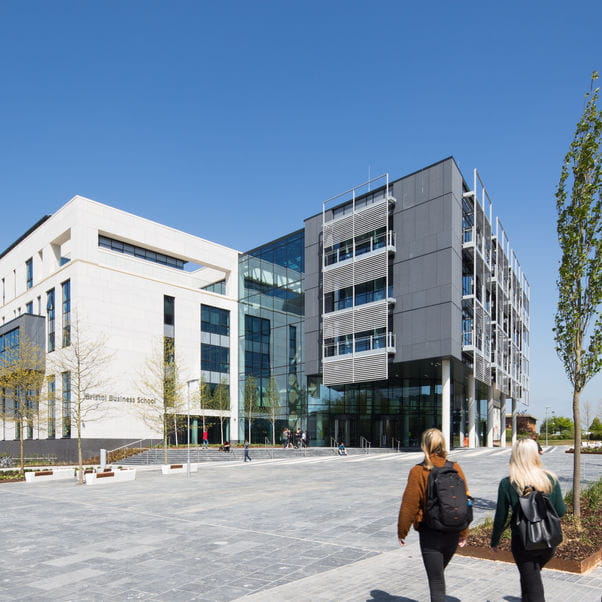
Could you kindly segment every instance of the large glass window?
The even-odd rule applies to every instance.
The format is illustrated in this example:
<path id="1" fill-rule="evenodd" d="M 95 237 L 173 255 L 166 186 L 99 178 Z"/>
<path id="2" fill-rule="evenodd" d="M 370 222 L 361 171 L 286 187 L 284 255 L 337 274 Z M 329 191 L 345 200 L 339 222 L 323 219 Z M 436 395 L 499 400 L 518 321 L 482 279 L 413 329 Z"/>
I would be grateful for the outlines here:
<path id="1" fill-rule="evenodd" d="M 55 289 L 47 290 L 47 302 L 46 306 L 47 314 L 47 349 L 49 353 L 55 350 Z"/>
<path id="2" fill-rule="evenodd" d="M 99 247 L 108 249 L 142 259 L 177 269 L 184 270 L 187 262 L 180 259 L 134 245 L 105 236 L 99 234 L 98 241 Z"/>
<path id="3" fill-rule="evenodd" d="M 0 362 L 4 363 L 9 362 L 16 358 L 18 354 L 20 337 L 19 332 L 19 327 L 14 329 L 1 335 L 0 336 Z"/>
<path id="4" fill-rule="evenodd" d="M 48 392 L 48 438 L 54 439 L 56 435 L 56 380 L 54 376 L 49 376 L 47 380 Z"/>
<path id="5" fill-rule="evenodd" d="M 249 315 L 245 315 L 245 375 L 253 375 L 256 379 L 269 378 L 270 374 L 270 321 L 267 319 Z"/>
<path id="6" fill-rule="evenodd" d="M 27 289 L 28 289 L 32 288 L 33 284 L 33 259 L 31 258 L 26 261 L 26 285 Z"/>
<path id="7" fill-rule="evenodd" d="M 206 371 L 224 373 L 229 373 L 229 348 L 216 345 L 207 344 L 203 343 L 201 346 L 201 362 L 202 370 Z"/>
<path id="8" fill-rule="evenodd" d="M 219 308 L 206 305 L 201 305 L 201 331 L 204 332 L 226 336 L 229 336 L 229 311 Z"/>
<path id="9" fill-rule="evenodd" d="M 70 319 L 71 309 L 71 294 L 70 279 L 61 284 L 62 290 L 62 346 L 65 347 L 71 345 L 71 323 Z"/>
<path id="10" fill-rule="evenodd" d="M 62 375 L 62 438 L 71 438 L 71 372 L 63 372 Z"/>

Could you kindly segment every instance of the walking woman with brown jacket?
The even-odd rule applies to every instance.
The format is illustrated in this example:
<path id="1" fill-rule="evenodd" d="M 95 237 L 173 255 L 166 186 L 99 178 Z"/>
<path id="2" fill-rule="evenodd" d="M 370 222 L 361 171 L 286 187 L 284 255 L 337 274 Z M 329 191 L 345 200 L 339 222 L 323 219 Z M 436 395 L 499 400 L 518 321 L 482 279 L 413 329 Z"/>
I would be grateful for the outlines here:
<path id="1" fill-rule="evenodd" d="M 409 473 L 407 485 L 403 495 L 398 518 L 398 537 L 400 545 L 404 547 L 406 537 L 412 524 L 419 535 L 421 552 L 428 579 L 431 602 L 445 602 L 445 587 L 444 570 L 454 554 L 458 546 L 465 546 L 468 528 L 458 532 L 439 531 L 428 526 L 424 523 L 427 498 L 427 486 L 429 474 L 433 467 L 441 468 L 446 464 L 447 453 L 444 436 L 440 430 L 432 428 L 424 432 L 422 436 L 421 448 L 425 455 L 424 462 L 413 467 Z M 453 462 L 453 466 L 466 485 L 466 479 L 460 465 Z"/>

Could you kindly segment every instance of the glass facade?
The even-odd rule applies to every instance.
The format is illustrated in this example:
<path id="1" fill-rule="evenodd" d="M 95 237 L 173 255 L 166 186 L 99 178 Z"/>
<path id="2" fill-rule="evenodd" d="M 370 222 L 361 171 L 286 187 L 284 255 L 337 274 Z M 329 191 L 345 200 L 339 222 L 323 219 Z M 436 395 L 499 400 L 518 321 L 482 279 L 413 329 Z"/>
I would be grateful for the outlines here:
<path id="1" fill-rule="evenodd" d="M 228 376 L 230 372 L 230 312 L 224 309 L 207 305 L 201 305 L 201 370 L 206 382 L 212 390 L 225 379 L 225 384 L 229 383 Z"/>
<path id="2" fill-rule="evenodd" d="M 305 242 L 304 231 L 300 230 L 241 255 L 239 266 L 240 289 L 239 322 L 239 360 L 240 438 L 244 438 L 243 430 L 247 425 L 244 406 L 245 383 L 248 376 L 253 376 L 257 382 L 259 410 L 252 419 L 252 441 L 265 441 L 264 437 L 272 438 L 272 427 L 267 410 L 261 410 L 265 404 L 269 381 L 273 377 L 279 396 L 276 430 L 278 436 L 285 426 L 306 428 L 306 391 L 303 372 L 302 341 L 304 310 L 304 291 L 303 287 Z"/>

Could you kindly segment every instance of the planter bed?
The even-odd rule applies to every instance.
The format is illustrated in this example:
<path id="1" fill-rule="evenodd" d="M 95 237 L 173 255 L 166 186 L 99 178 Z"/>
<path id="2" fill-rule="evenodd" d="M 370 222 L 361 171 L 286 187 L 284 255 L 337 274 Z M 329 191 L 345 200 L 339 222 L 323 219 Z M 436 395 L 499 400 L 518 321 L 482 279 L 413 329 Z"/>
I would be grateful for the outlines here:
<path id="1" fill-rule="evenodd" d="M 574 573 L 584 574 L 596 567 L 602 560 L 602 550 L 597 551 L 582 560 L 571 560 L 555 556 L 546 564 L 544 568 Z M 468 544 L 463 548 L 458 548 L 456 554 L 463 556 L 473 557 L 490 560 L 515 563 L 511 552 L 507 550 L 500 550 L 496 553 L 492 551 L 490 547 L 478 546 Z"/>
<path id="2" fill-rule="evenodd" d="M 136 474 L 136 468 L 128 468 L 126 469 L 118 469 L 116 470 L 106 469 L 96 472 L 90 472 L 85 474 L 85 485 L 91 485 L 116 482 L 130 481 L 135 480 Z"/>
<path id="3" fill-rule="evenodd" d="M 74 478 L 74 472 L 72 468 L 64 468 L 62 469 L 47 469 L 35 471 L 29 471 L 25 472 L 25 481 L 29 483 L 45 481 L 62 480 L 70 479 Z"/>
<path id="4" fill-rule="evenodd" d="M 165 464 L 161 466 L 162 474 L 167 475 L 165 474 L 187 473 L 187 464 L 186 463 L 182 464 Z M 190 465 L 190 472 L 198 472 L 198 464 L 192 463 Z"/>

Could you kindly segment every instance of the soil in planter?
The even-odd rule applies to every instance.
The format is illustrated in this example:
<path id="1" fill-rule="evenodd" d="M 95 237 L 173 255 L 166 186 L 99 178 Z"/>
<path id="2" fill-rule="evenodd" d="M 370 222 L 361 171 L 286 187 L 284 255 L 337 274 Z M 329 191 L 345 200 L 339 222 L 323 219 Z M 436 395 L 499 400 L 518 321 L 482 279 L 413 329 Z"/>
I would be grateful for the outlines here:
<path id="1" fill-rule="evenodd" d="M 581 508 L 581 528 L 579 532 L 573 513 L 572 503 L 567 501 L 567 514 L 562 519 L 563 541 L 556 550 L 555 557 L 575 561 L 580 561 L 599 551 L 602 547 L 602 530 L 600 526 L 602 522 L 602 479 L 589 487 L 582 493 Z M 466 545 L 489 548 L 492 526 L 492 519 L 470 530 Z M 503 534 L 498 547 L 502 550 L 510 551 L 510 529 L 508 528 Z"/>

